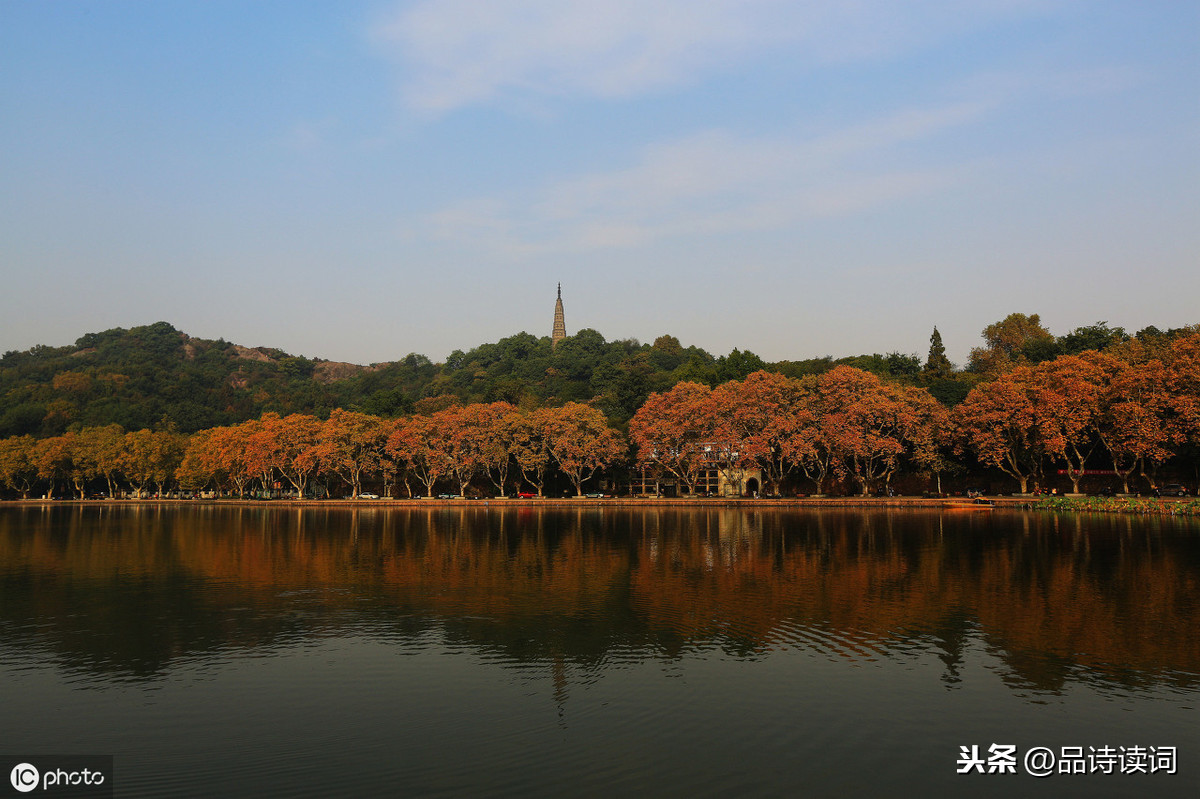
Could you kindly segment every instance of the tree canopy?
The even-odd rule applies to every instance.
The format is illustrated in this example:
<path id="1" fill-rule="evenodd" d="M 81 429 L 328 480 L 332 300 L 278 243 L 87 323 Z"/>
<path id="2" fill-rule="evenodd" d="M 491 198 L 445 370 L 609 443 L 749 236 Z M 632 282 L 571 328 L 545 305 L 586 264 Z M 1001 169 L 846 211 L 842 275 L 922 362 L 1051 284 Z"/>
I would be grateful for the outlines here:
<path id="1" fill-rule="evenodd" d="M 957 372 L 946 356 L 940 332 L 934 327 L 927 359 L 903 351 L 770 362 L 741 347 L 719 357 L 666 333 L 647 345 L 634 339 L 607 340 L 599 331 L 584 328 L 552 348 L 550 338 L 523 332 L 466 350 L 455 350 L 441 364 L 415 352 L 390 362 L 365 365 L 332 362 L 267 348 L 194 338 L 165 323 L 85 334 L 69 347 L 38 346 L 0 356 L 0 438 L 25 435 L 44 438 L 87 427 L 117 425 L 126 430 L 171 430 L 186 433 L 260 419 L 266 414 L 308 414 L 324 420 L 336 409 L 386 418 L 433 413 L 455 404 L 503 402 L 525 410 L 583 402 L 598 408 L 612 425 L 622 430 L 650 396 L 685 382 L 713 388 L 763 370 L 792 378 L 822 375 L 846 365 L 893 383 L 922 387 L 947 408 L 959 404 L 973 387 L 1013 367 L 1086 351 L 1101 351 L 1129 360 L 1150 360 L 1194 328 L 1163 330 L 1149 325 L 1133 336 L 1102 321 L 1055 338 L 1037 316 L 1016 313 L 983 328 L 984 346 L 973 351 L 967 368 Z"/>

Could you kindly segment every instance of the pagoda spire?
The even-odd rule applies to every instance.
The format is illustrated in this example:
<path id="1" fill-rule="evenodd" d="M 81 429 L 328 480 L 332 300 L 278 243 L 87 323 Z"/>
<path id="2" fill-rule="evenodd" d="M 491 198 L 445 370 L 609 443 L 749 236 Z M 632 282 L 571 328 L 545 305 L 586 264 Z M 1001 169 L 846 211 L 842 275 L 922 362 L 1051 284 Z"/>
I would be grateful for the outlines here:
<path id="1" fill-rule="evenodd" d="M 554 313 L 554 318 L 552 336 L 552 347 L 556 347 L 557 343 L 567 336 L 566 332 L 563 305 L 561 295 L 561 283 L 559 283 Z"/>

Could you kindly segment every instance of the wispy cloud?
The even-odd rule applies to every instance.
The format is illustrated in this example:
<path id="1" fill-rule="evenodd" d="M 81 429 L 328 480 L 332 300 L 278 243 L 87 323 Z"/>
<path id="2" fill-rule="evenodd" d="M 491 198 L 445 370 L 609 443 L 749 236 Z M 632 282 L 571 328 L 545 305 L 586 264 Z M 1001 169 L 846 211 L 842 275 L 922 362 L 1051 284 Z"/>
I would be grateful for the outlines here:
<path id="1" fill-rule="evenodd" d="M 633 247 L 676 236 L 713 235 L 779 228 L 805 220 L 846 215 L 932 189 L 956 178 L 953 166 L 870 168 L 876 156 L 900 144 L 921 141 L 979 119 L 990 107 L 970 103 L 899 113 L 879 120 L 813 137 L 747 138 L 724 131 L 712 131 L 644 148 L 634 165 L 614 172 L 583 175 L 552 183 L 524 195 L 471 200 L 422 218 L 414 235 L 473 242 L 517 257 L 548 251 L 573 251 L 604 247 Z"/>
<path id="2" fill-rule="evenodd" d="M 917 0 L 900 4 L 889 0 L 861 0 L 832 3 L 825 0 L 607 0 L 603 3 L 566 0 L 422 0 L 401 9 L 374 26 L 373 39 L 404 68 L 401 80 L 406 101 L 413 107 L 436 113 L 513 94 L 625 97 L 691 82 L 779 47 L 789 47 L 789 57 L 812 63 L 835 63 L 883 57 L 1006 16 L 1045 6 L 1049 0 Z"/>

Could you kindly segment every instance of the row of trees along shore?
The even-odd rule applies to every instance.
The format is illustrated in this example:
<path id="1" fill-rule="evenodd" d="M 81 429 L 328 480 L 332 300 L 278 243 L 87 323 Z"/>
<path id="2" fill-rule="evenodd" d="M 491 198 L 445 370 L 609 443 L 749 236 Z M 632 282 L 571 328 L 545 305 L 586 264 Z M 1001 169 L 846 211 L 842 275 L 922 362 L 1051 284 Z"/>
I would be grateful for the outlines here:
<path id="1" fill-rule="evenodd" d="M 591 403 L 569 402 L 557 407 L 522 408 L 507 402 L 464 403 L 448 397 L 440 410 L 393 418 L 336 408 L 326 416 L 269 413 L 235 425 L 211 427 L 188 435 L 169 429 L 126 431 L 119 426 L 86 427 L 39 439 L 26 435 L 0 439 L 0 482 L 20 496 L 65 484 L 80 498 L 96 485 L 115 497 L 123 486 L 139 497 L 176 488 L 245 496 L 248 491 L 285 489 L 303 498 L 318 484 L 329 495 L 337 488 L 356 498 L 365 486 L 380 486 L 387 496 L 431 496 L 440 484 L 461 493 L 509 493 L 522 486 L 543 496 L 551 478 L 568 481 L 578 496 L 597 474 L 614 485 L 638 472 L 662 476 L 693 493 L 704 470 L 725 470 L 727 482 L 739 486 L 746 469 L 760 469 L 771 492 L 827 493 L 833 483 L 863 494 L 889 489 L 898 473 L 924 477 L 927 490 L 940 493 L 942 474 L 977 476 L 995 468 L 1026 493 L 1047 482 L 1050 468 L 1065 474 L 1078 494 L 1081 477 L 1093 470 L 1116 477 L 1127 494 L 1136 475 L 1154 489 L 1164 466 L 1176 460 L 1195 464 L 1200 446 L 1200 331 L 1179 335 L 1126 339 L 1119 346 L 1036 361 L 1022 355 L 1022 346 L 987 352 L 986 376 L 956 406 L 948 407 L 921 385 L 911 385 L 846 365 L 800 378 L 763 370 L 714 386 L 688 380 L 649 395 L 629 420 L 627 435 Z"/>

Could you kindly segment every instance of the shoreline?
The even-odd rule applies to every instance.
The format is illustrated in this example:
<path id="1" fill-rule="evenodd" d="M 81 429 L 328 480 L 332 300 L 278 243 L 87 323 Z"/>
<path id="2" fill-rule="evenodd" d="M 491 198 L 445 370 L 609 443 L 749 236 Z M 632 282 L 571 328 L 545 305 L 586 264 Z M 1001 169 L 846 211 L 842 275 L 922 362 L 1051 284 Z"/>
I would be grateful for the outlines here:
<path id="1" fill-rule="evenodd" d="M 936 509 L 950 511 L 1019 510 L 1180 515 L 1200 515 L 1200 500 L 1188 498 L 1027 497 L 1019 496 L 986 497 L 988 505 L 960 497 L 933 498 L 919 497 L 802 497 L 780 498 L 641 498 L 620 497 L 600 498 L 499 498 L 459 499 L 415 498 L 309 500 L 283 499 L 268 500 L 231 498 L 211 499 L 34 499 L 0 501 L 0 507 L 121 507 L 144 506 L 336 508 L 496 508 L 518 507 L 571 508 L 691 508 L 796 509 L 850 508 L 899 509 Z"/>

